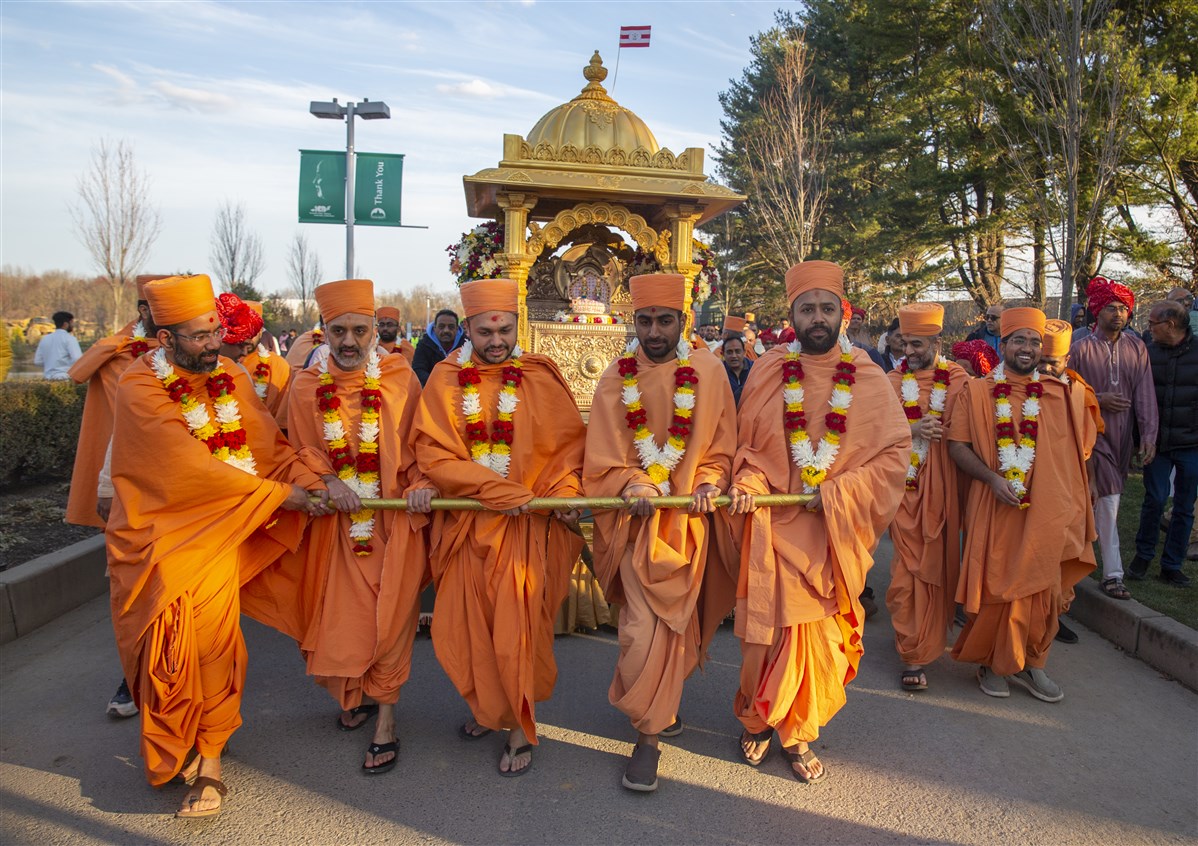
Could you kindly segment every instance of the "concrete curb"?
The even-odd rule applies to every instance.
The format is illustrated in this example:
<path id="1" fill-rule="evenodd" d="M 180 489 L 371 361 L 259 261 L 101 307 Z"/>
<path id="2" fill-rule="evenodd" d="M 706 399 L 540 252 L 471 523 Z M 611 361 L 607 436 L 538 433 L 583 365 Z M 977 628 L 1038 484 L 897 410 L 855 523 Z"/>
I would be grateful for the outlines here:
<path id="1" fill-rule="evenodd" d="M 1189 688 L 1198 692 L 1198 631 L 1193 629 L 1134 600 L 1122 601 L 1105 596 L 1096 581 L 1085 577 L 1076 587 L 1076 596 L 1068 614 L 1132 655 L 1140 659 Z"/>
<path id="2" fill-rule="evenodd" d="M 109 590 L 109 581 L 106 574 L 105 537 L 101 534 L 78 542 L 0 573 L 0 643 L 7 643 L 26 634 Z"/>

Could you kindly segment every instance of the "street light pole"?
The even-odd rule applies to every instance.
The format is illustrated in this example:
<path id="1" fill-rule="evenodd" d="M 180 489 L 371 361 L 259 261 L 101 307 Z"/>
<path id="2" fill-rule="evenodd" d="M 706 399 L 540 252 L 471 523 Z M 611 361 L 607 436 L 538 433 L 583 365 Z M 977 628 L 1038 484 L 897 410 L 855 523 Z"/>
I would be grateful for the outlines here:
<path id="1" fill-rule="evenodd" d="M 390 119 L 390 110 L 387 104 L 381 101 L 372 101 L 365 97 L 361 103 L 349 102 L 343 106 L 334 99 L 330 102 L 314 101 L 310 102 L 310 113 L 319 118 L 345 120 L 347 125 L 346 148 L 346 183 L 345 190 L 346 208 L 345 212 L 346 232 L 346 265 L 345 278 L 352 278 L 354 274 L 354 217 L 355 151 L 354 117 L 359 117 L 365 120 Z"/>

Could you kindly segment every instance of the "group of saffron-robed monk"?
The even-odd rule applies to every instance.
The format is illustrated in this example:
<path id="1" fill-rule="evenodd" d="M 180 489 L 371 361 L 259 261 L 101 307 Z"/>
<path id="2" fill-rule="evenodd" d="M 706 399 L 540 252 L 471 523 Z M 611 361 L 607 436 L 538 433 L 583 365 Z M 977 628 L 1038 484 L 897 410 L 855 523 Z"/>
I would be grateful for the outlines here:
<path id="1" fill-rule="evenodd" d="M 217 353 L 227 331 L 205 275 L 147 282 L 143 294 L 154 333 L 119 377 L 112 406 L 111 511 L 106 523 L 113 621 L 124 674 L 141 719 L 141 750 L 149 783 L 187 782 L 179 817 L 212 816 L 222 807 L 221 751 L 239 724 L 247 656 L 238 620 L 243 611 L 295 639 L 309 672 L 340 706 L 334 728 L 351 732 L 376 719 L 361 771 L 374 776 L 395 768 L 400 750 L 394 709 L 409 673 L 421 591 L 431 582 L 437 591 L 432 633 L 435 654 L 471 712 L 455 730 L 467 741 L 506 731 L 496 767 L 502 777 L 526 775 L 538 744 L 535 704 L 550 698 L 559 672 L 553 656 L 553 624 L 582 545 L 575 511 L 530 511 L 533 497 L 621 496 L 626 509 L 595 512 L 594 567 L 605 594 L 619 606 L 619 653 L 608 696 L 638 735 L 621 783 L 636 792 L 656 789 L 661 738 L 680 734 L 683 682 L 702 663 L 710 637 L 732 609 L 743 658 L 738 689 L 729 693 L 745 762 L 760 765 L 775 735 L 796 779 L 811 784 L 828 776 L 810 744 L 842 705 L 863 653 L 861 596 L 880 536 L 890 527 L 896 545 L 890 601 L 906 682 L 927 683 L 921 668 L 943 650 L 954 599 L 970 616 L 953 656 L 980 664 L 981 689 L 996 696 L 1009 677 L 1051 702 L 1053 686 L 1042 671 L 1058 615 L 1092 558 L 1084 465 L 1095 425 L 1081 384 L 1036 374 L 1046 320 L 1032 308 L 1003 313 L 1004 364 L 986 379 L 972 380 L 941 357 L 939 308 L 916 303 L 901 312 L 909 365 L 891 380 L 843 335 L 844 273 L 833 263 L 808 260 L 785 274 L 795 340 L 761 355 L 744 387 L 738 412 L 719 359 L 684 339 L 684 276 L 663 274 L 632 277 L 635 339 L 601 377 L 587 427 L 555 363 L 517 346 L 517 284 L 511 280 L 476 280 L 461 287 L 467 342 L 435 367 L 423 391 L 405 357 L 379 345 L 373 285 L 364 279 L 330 282 L 315 289 L 327 349 L 293 377 L 275 421 L 248 372 Z M 437 497 L 473 497 L 485 511 L 430 511 Z M 758 495 L 808 493 L 802 507 L 756 507 Z M 361 499 L 406 497 L 406 511 L 367 509 Z M 654 496 L 689 496 L 686 510 L 656 509 Z M 963 559 L 954 539 L 968 525 Z"/>

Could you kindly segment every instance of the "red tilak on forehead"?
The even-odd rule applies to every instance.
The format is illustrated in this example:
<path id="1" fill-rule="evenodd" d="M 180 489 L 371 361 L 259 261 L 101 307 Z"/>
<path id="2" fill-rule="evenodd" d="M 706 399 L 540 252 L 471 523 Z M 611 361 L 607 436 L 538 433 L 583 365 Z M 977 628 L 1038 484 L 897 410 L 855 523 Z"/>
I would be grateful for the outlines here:
<path id="1" fill-rule="evenodd" d="M 498 322 L 500 318 L 496 315 L 492 315 L 491 319 L 490 317 L 491 322 Z"/>
<path id="2" fill-rule="evenodd" d="M 210 317 L 209 319 L 209 323 L 211 323 L 215 322 L 215 318 Z"/>
<path id="3" fill-rule="evenodd" d="M 649 312 L 653 315 L 656 315 L 657 311 L 656 307 L 651 307 Z"/>

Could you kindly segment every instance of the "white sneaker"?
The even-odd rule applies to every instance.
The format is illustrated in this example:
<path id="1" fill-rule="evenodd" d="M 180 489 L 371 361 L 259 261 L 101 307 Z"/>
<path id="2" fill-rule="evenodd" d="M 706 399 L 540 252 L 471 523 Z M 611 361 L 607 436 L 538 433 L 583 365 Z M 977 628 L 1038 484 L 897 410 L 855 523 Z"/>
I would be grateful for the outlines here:
<path id="1" fill-rule="evenodd" d="M 1028 668 L 1006 678 L 1010 681 L 1023 687 L 1036 698 L 1049 703 L 1055 703 L 1061 701 L 1064 697 L 1063 691 L 1041 668 Z"/>
<path id="2" fill-rule="evenodd" d="M 119 688 L 107 705 L 106 713 L 111 717 L 126 718 L 139 714 L 138 708 L 134 702 L 126 682 L 122 680 Z"/>

